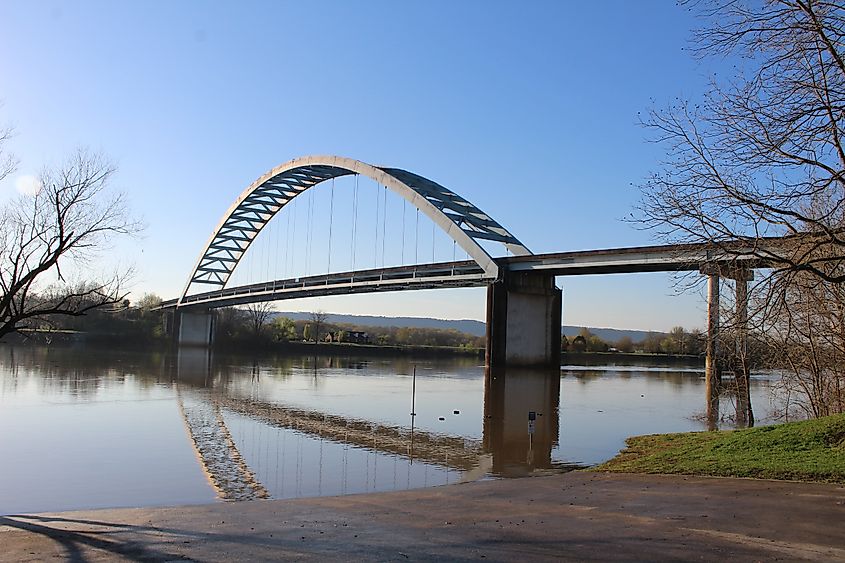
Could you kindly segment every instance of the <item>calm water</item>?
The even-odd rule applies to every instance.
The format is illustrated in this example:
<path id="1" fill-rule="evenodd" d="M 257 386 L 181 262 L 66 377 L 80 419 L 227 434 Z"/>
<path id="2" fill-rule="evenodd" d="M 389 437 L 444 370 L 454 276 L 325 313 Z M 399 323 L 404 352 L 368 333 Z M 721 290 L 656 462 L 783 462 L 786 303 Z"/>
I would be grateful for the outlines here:
<path id="1" fill-rule="evenodd" d="M 703 429 L 704 385 L 700 367 L 610 366 L 567 366 L 547 373 L 515 370 L 487 375 L 475 359 L 411 360 L 323 357 L 212 357 L 197 349 L 174 355 L 72 349 L 0 347 L 0 514 L 107 507 L 193 504 L 229 500 L 345 494 L 422 487 L 490 477 L 561 471 L 571 466 L 596 464 L 615 455 L 629 435 Z M 770 410 L 768 379 L 755 376 L 752 389 L 755 412 L 764 422 Z M 734 411 L 727 398 L 721 408 L 726 421 Z"/>

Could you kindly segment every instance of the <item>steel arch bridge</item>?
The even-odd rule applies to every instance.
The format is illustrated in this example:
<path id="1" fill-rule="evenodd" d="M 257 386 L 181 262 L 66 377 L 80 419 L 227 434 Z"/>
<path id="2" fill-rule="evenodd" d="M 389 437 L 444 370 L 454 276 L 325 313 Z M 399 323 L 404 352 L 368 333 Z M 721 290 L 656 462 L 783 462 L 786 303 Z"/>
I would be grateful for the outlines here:
<path id="1" fill-rule="evenodd" d="M 480 285 L 497 279 L 501 275 L 495 259 L 481 246 L 480 241 L 492 241 L 500 243 L 515 256 L 531 255 L 530 251 L 510 232 L 477 207 L 456 193 L 431 180 L 402 169 L 376 166 L 353 159 L 336 156 L 308 156 L 289 161 L 269 171 L 244 190 L 224 215 L 203 249 L 176 305 L 189 305 L 189 293 L 196 284 L 223 289 L 243 256 L 265 226 L 293 199 L 312 187 L 331 179 L 356 174 L 370 178 L 399 195 L 427 216 L 464 250 L 478 268 L 449 268 L 449 278 L 439 280 L 433 285 L 432 275 L 418 276 L 419 267 L 393 268 L 388 283 L 374 283 L 372 275 L 350 273 L 341 291 L 350 293 L 398 287 L 399 283 L 415 286 L 442 287 L 470 285 L 462 282 L 474 281 L 473 285 Z M 234 301 L 224 299 L 226 292 L 213 290 L 205 294 L 217 296 L 201 300 L 211 306 L 223 306 Z M 312 295 L 326 294 L 325 287 L 313 287 Z M 296 292 L 295 298 L 309 294 L 307 285 L 305 292 Z M 275 299 L 285 298 L 280 294 Z"/>
<path id="2" fill-rule="evenodd" d="M 734 240 L 723 243 L 673 245 L 534 254 L 507 229 L 460 195 L 433 181 L 403 169 L 373 166 L 358 160 L 336 156 L 308 156 L 289 161 L 267 172 L 244 190 L 220 220 L 201 253 L 179 298 L 161 304 L 161 309 L 175 309 L 173 332 L 180 344 L 210 345 L 214 333 L 212 309 L 232 305 L 316 296 L 416 289 L 487 286 L 487 365 L 558 365 L 562 293 L 554 284 L 555 276 L 668 271 L 701 271 L 709 276 L 711 285 L 726 275 L 743 282 L 737 285 L 738 298 L 750 270 L 782 262 L 780 255 L 789 251 L 790 238 Z M 259 233 L 283 208 L 303 192 L 327 180 L 355 174 L 370 178 L 405 199 L 430 219 L 469 255 L 470 260 L 370 269 L 270 281 L 227 288 L 230 277 Z M 513 256 L 493 258 L 481 244 L 487 240 L 502 244 Z M 715 342 L 716 324 L 709 322 L 708 339 Z M 191 293 L 199 285 L 211 290 Z"/>

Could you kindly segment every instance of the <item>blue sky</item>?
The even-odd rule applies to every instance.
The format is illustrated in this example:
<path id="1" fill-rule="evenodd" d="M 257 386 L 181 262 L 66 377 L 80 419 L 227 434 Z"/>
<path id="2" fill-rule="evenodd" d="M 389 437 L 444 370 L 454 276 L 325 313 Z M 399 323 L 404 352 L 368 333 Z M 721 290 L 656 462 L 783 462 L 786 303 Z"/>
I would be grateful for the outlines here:
<path id="1" fill-rule="evenodd" d="M 639 197 L 634 186 L 659 164 L 663 148 L 647 142 L 637 114 L 702 92 L 715 68 L 697 61 L 683 50 L 697 21 L 673 2 L 248 2 L 36 2 L 12 0 L 0 5 L 0 120 L 17 128 L 10 147 L 21 160 L 17 174 L 0 185 L 0 198 L 12 196 L 16 175 L 37 174 L 44 165 L 57 163 L 80 146 L 103 152 L 120 167 L 114 183 L 128 193 L 133 210 L 148 225 L 141 239 L 115 245 L 121 262 L 136 264 L 135 295 L 149 291 L 175 298 L 210 233 L 236 196 L 257 177 L 283 161 L 309 154 L 336 154 L 407 169 L 433 179 L 460 193 L 506 226 L 535 252 L 558 251 L 649 244 L 652 238 L 623 221 Z M 699 294 L 676 296 L 671 278 L 659 274 L 562 279 L 565 324 L 665 330 L 674 325 L 703 326 L 704 304 Z M 462 290 L 347 297 L 279 304 L 278 308 L 353 313 L 484 319 L 484 290 Z M 314 194 L 324 214 L 330 191 L 322 185 Z M 439 240 L 437 259 L 449 259 L 449 241 Z M 335 231 L 342 241 L 350 225 L 339 219 Z M 388 218 L 397 218 L 402 201 L 392 201 Z M 398 240 L 395 224 L 386 232 L 391 246 Z M 278 240 L 265 242 L 265 257 L 278 247 Z M 350 193 L 349 183 L 336 187 Z"/>

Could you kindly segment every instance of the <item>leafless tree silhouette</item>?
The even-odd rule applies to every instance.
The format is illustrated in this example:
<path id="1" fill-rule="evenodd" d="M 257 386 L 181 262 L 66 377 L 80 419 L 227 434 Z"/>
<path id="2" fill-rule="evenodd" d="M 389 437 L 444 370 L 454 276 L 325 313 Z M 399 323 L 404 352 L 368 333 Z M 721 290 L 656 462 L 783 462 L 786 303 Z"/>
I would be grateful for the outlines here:
<path id="1" fill-rule="evenodd" d="M 109 246 L 115 236 L 130 235 L 139 231 L 140 224 L 130 218 L 123 195 L 109 190 L 109 181 L 115 169 L 97 155 L 80 150 L 65 166 L 44 172 L 37 193 L 19 196 L 0 210 L 0 336 L 27 328 L 34 328 L 57 315 L 81 316 L 92 309 L 121 303 L 126 296 L 125 285 L 130 272 L 124 271 L 97 278 L 90 269 L 96 257 Z M 74 281 L 65 276 L 66 268 L 72 264 L 78 269 L 85 269 L 85 281 Z"/>

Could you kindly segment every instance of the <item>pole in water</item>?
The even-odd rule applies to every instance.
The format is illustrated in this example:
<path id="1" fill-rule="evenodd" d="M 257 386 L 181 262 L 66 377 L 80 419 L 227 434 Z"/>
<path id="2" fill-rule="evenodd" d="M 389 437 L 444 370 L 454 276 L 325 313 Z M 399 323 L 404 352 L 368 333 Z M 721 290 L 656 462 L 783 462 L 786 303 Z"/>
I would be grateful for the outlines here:
<path id="1" fill-rule="evenodd" d="M 412 384 L 412 409 L 410 414 L 412 417 L 416 416 L 415 409 L 415 388 L 416 370 L 416 366 L 413 367 Z"/>

